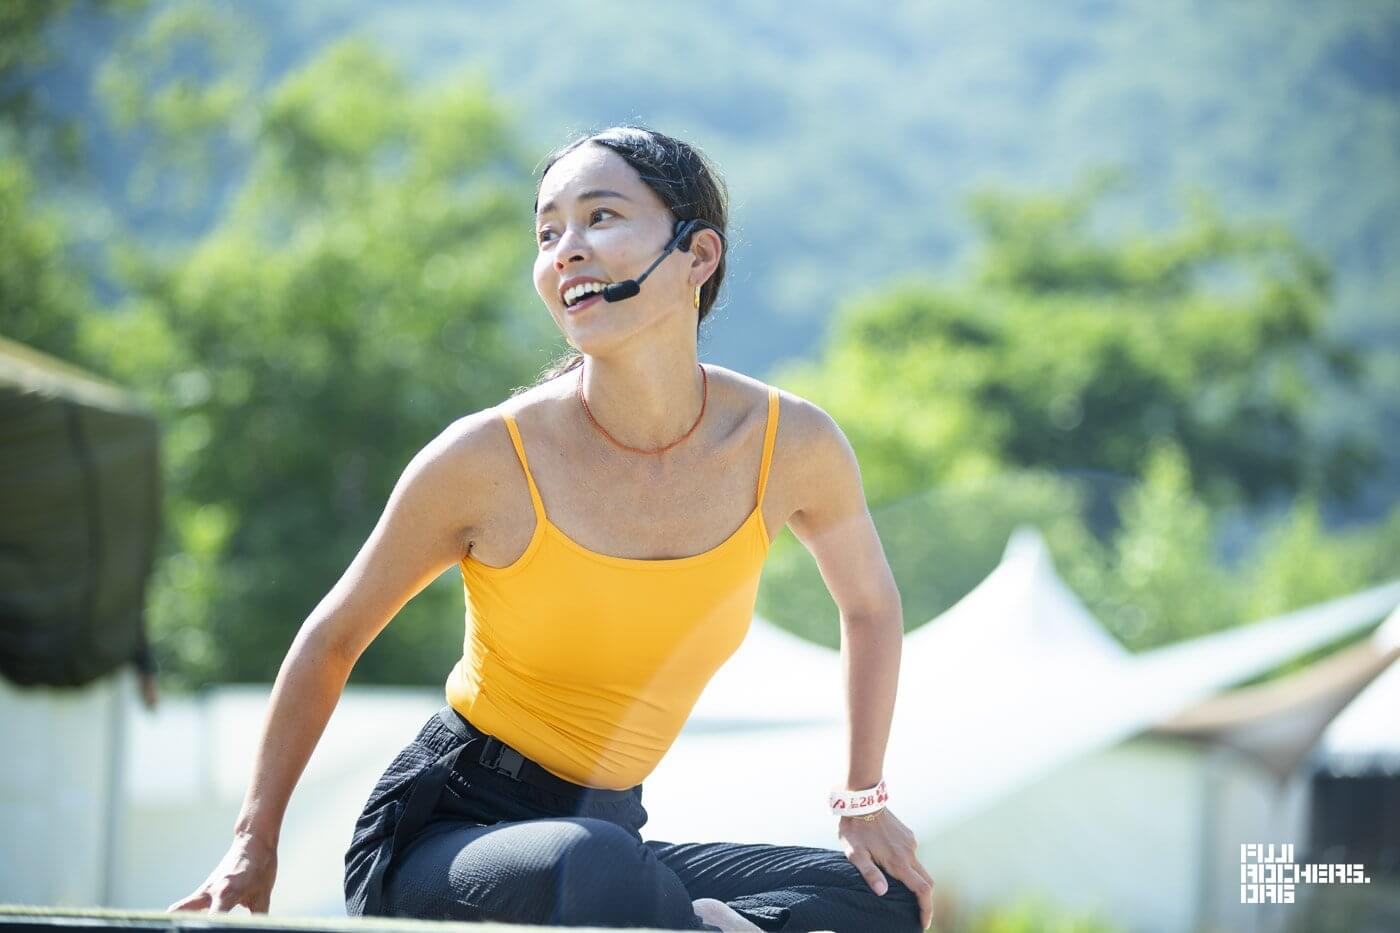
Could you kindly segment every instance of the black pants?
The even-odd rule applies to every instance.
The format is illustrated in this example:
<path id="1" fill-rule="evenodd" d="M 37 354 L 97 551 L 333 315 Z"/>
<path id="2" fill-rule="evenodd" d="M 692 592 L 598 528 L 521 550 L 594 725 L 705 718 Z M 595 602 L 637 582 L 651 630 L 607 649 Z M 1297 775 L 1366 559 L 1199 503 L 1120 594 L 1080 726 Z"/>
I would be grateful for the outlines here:
<path id="1" fill-rule="evenodd" d="M 416 739 L 395 758 L 370 795 L 345 858 L 347 914 L 565 925 L 711 930 L 694 915 L 691 901 L 700 898 L 720 899 L 763 930 L 911 933 L 920 929 L 917 897 L 893 876 L 886 894 L 878 897 L 839 849 L 721 842 L 675 844 L 640 838 L 647 817 L 640 785 L 625 791 L 598 790 L 555 779 L 549 788 L 521 781 L 478 762 L 484 736 L 453 710 L 446 707 L 425 724 Z"/>

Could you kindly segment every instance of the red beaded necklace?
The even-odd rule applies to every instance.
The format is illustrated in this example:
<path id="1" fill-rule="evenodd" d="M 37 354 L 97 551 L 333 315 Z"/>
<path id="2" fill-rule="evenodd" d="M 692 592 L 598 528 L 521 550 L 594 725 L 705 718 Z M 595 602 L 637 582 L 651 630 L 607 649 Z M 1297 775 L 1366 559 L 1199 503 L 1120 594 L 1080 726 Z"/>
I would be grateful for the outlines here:
<path id="1" fill-rule="evenodd" d="M 703 388 L 701 409 L 694 423 L 686 433 L 676 440 L 660 448 L 650 449 L 637 448 L 624 444 L 613 437 L 594 418 L 584 396 L 583 385 L 583 364 L 579 368 L 580 373 L 576 393 L 590 422 L 615 446 L 634 453 L 645 454 L 657 454 L 667 451 L 687 439 L 699 425 L 705 411 L 708 395 L 708 377 L 702 363 L 700 365 Z"/>

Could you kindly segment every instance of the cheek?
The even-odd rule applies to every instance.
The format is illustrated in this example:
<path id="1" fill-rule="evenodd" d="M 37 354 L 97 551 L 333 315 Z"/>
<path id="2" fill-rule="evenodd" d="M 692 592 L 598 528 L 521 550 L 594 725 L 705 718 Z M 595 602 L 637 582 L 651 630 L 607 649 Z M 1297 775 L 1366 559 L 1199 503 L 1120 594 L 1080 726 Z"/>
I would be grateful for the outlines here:
<path id="1" fill-rule="evenodd" d="M 541 252 L 536 258 L 533 267 L 533 280 L 535 288 L 542 300 L 549 304 L 550 277 L 549 272 L 550 264 L 547 257 Z"/>

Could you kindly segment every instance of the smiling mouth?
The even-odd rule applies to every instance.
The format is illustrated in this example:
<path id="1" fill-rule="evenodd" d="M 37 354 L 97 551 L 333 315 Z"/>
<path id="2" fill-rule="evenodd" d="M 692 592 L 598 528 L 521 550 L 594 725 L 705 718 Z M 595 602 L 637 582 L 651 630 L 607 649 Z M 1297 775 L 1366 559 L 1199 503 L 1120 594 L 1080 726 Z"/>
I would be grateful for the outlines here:
<path id="1" fill-rule="evenodd" d="M 572 314 L 577 312 L 602 300 L 603 296 L 601 292 L 597 292 L 585 296 L 580 300 L 571 305 L 566 305 L 566 313 Z"/>
<path id="2" fill-rule="evenodd" d="M 590 277 L 586 279 L 574 279 L 575 284 L 567 288 L 560 288 L 560 296 L 563 300 L 566 308 L 580 303 L 590 295 L 601 293 L 612 286 L 613 283 Z"/>

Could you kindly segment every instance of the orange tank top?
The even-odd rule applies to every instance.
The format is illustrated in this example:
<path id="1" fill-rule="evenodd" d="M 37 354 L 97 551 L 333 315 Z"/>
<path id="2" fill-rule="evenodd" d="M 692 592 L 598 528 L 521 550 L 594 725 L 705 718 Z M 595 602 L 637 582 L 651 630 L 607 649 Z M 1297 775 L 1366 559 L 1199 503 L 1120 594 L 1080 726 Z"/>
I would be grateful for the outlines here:
<path id="1" fill-rule="evenodd" d="M 536 519 L 535 531 L 523 555 L 507 567 L 492 567 L 468 556 L 460 562 L 468 610 L 468 627 L 463 654 L 446 681 L 447 702 L 482 731 L 494 735 L 558 777 L 594 788 L 626 789 L 643 782 L 673 743 L 707 682 L 743 641 L 752 618 L 762 566 L 771 543 L 761 514 L 777 428 L 779 396 L 770 386 L 766 431 L 753 511 L 723 543 L 704 553 L 673 559 L 631 559 L 596 553 L 571 540 L 548 520 L 513 416 L 503 416 L 527 479 Z"/>

